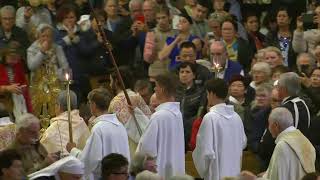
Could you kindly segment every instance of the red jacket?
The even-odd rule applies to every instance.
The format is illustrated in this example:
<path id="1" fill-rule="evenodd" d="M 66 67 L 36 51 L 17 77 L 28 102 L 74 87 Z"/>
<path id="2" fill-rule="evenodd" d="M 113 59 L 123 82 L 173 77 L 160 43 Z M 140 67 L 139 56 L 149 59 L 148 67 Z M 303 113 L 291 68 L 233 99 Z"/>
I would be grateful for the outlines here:
<path id="1" fill-rule="evenodd" d="M 28 112 L 32 112 L 32 108 L 31 101 L 28 89 L 28 82 L 26 78 L 25 73 L 23 66 L 21 62 L 16 63 L 18 64 L 13 65 L 14 81 L 14 83 L 18 83 L 21 85 L 27 85 L 27 87 L 25 88 L 23 88 L 23 92 L 22 93 L 26 101 L 26 104 Z M 6 67 L 4 64 L 0 64 L 0 86 L 3 85 L 10 85 L 10 84 Z"/>
<path id="2" fill-rule="evenodd" d="M 200 118 L 197 118 L 193 121 L 191 134 L 189 144 L 190 150 L 193 151 L 195 149 L 196 145 L 197 135 L 203 118 L 199 117 Z"/>

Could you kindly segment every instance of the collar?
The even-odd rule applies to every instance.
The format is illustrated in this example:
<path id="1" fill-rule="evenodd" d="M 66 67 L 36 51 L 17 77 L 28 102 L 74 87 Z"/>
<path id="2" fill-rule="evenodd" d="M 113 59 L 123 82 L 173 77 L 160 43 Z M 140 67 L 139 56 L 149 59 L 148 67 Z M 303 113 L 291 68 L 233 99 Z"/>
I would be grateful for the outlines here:
<path id="1" fill-rule="evenodd" d="M 220 108 L 221 107 L 226 106 L 226 103 L 220 103 L 218 104 L 217 104 L 213 106 L 209 109 L 210 112 L 215 111 L 215 110 Z"/>
<path id="2" fill-rule="evenodd" d="M 277 137 L 275 141 L 276 145 L 278 143 L 281 137 L 282 136 L 287 133 L 290 132 L 294 131 L 297 129 L 293 126 L 291 126 L 287 128 L 280 133 Z"/>
<path id="3" fill-rule="evenodd" d="M 14 124 L 10 121 L 10 117 L 1 117 L 0 120 L 0 126 L 6 126 L 12 124 Z"/>
<path id="4" fill-rule="evenodd" d="M 282 101 L 283 104 L 285 102 L 292 97 L 289 96 L 287 97 L 285 97 Z"/>
<path id="5" fill-rule="evenodd" d="M 158 106 L 155 110 L 157 111 L 162 110 L 167 110 L 172 111 L 174 107 L 179 107 L 180 105 L 180 103 L 178 102 L 167 102 L 163 103 L 159 105 Z"/>
<path id="6" fill-rule="evenodd" d="M 117 118 L 116 114 L 104 114 L 99 116 L 93 121 L 95 122 L 94 125 L 100 122 L 101 121 L 102 123 L 102 121 L 111 123 L 118 126 L 121 125 L 121 124 Z"/>

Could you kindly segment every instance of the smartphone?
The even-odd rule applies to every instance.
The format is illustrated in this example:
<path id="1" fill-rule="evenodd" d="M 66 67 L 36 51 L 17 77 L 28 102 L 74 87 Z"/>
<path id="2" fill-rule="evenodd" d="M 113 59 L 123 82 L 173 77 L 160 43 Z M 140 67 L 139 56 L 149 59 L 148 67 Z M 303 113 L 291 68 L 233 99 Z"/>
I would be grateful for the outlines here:
<path id="1" fill-rule="evenodd" d="M 139 22 L 145 23 L 145 17 L 142 15 L 137 15 L 135 18 L 136 21 L 141 21 Z"/>
<path id="2" fill-rule="evenodd" d="M 312 29 L 316 29 L 317 27 L 317 26 L 314 22 L 314 18 L 315 14 L 313 13 L 309 14 L 303 14 L 302 17 L 303 24 L 304 28 L 304 30 Z"/>

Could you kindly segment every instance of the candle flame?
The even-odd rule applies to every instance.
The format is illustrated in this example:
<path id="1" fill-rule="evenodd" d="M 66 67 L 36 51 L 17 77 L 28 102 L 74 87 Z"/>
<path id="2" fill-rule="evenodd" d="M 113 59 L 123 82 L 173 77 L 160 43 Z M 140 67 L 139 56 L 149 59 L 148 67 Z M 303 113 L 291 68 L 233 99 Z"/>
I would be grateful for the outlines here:
<path id="1" fill-rule="evenodd" d="M 69 80 L 69 74 L 67 72 L 65 75 L 66 80 Z"/>

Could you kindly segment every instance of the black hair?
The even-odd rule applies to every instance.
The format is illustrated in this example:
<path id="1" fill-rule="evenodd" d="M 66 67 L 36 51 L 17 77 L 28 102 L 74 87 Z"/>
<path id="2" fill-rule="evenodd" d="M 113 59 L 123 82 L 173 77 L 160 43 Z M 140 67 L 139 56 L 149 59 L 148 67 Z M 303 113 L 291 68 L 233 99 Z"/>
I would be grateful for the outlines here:
<path id="1" fill-rule="evenodd" d="M 107 179 L 107 177 L 111 175 L 113 173 L 121 168 L 121 167 L 128 166 L 129 162 L 128 162 L 127 158 L 120 154 L 115 153 L 111 153 L 103 158 L 101 162 L 101 170 L 102 174 L 101 175 L 103 179 Z"/>
<path id="2" fill-rule="evenodd" d="M 196 75 L 196 71 L 197 67 L 196 69 L 196 64 L 189 62 L 182 62 L 179 66 L 178 68 L 179 72 L 181 68 L 183 68 L 190 67 L 190 68 L 194 75 Z"/>
<path id="3" fill-rule="evenodd" d="M 192 48 L 196 53 L 196 47 L 194 43 L 190 41 L 184 41 L 186 42 L 182 42 L 180 45 L 180 49 L 185 48 Z"/>
<path id="4" fill-rule="evenodd" d="M 238 25 L 236 21 L 234 20 L 232 19 L 234 18 L 228 18 L 224 20 L 221 25 L 221 30 L 223 25 L 225 22 L 230 22 L 233 26 L 235 30 L 235 32 L 238 32 Z"/>
<path id="5" fill-rule="evenodd" d="M 228 93 L 228 87 L 225 81 L 221 79 L 211 79 L 206 82 L 206 89 L 208 92 L 208 93 L 212 92 L 214 94 L 219 98 L 224 99 L 227 97 Z"/>
<path id="6" fill-rule="evenodd" d="M 4 150 L 0 152 L 0 177 L 4 175 L 3 174 L 2 170 L 6 168 L 6 169 L 11 167 L 13 163 L 14 160 L 20 160 L 21 162 L 22 157 L 19 155 L 17 151 L 12 149 L 7 149 L 9 150 Z"/>

